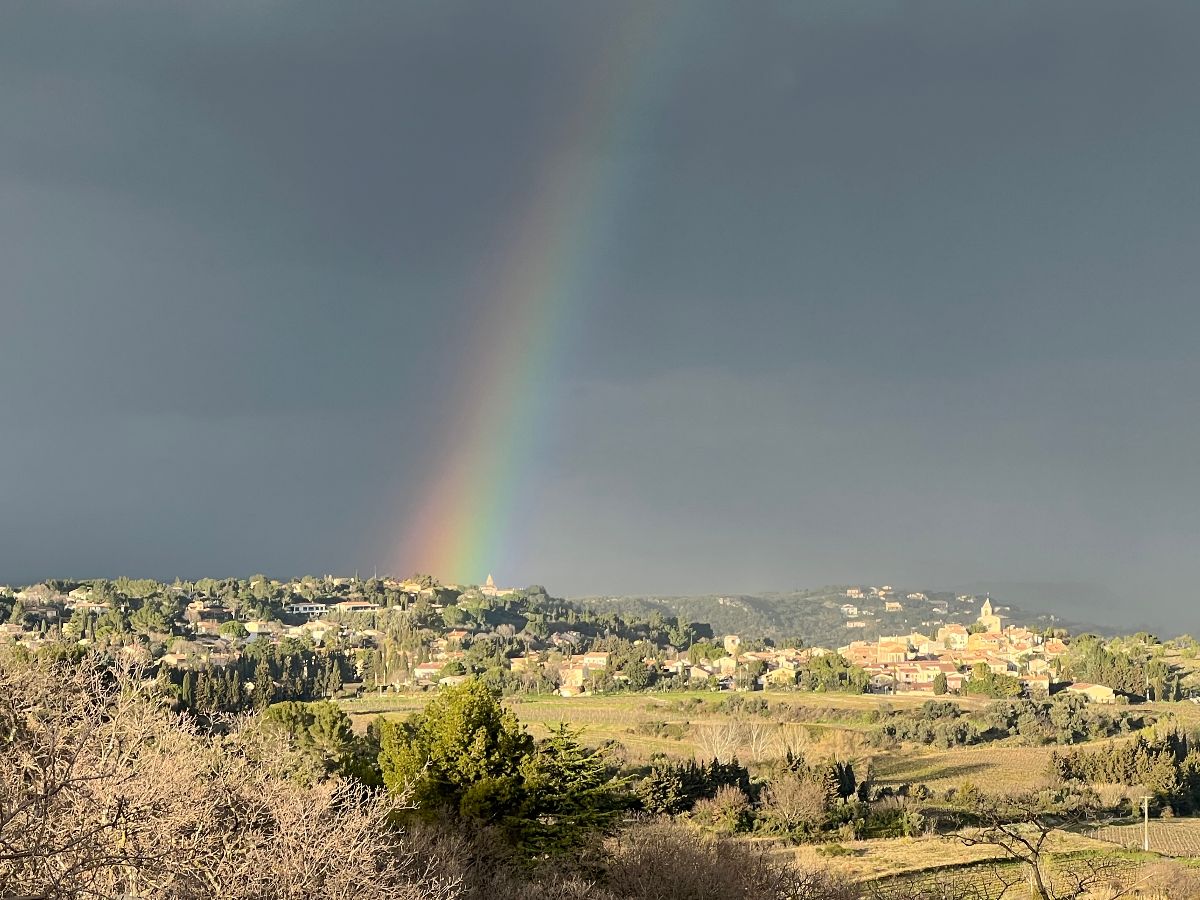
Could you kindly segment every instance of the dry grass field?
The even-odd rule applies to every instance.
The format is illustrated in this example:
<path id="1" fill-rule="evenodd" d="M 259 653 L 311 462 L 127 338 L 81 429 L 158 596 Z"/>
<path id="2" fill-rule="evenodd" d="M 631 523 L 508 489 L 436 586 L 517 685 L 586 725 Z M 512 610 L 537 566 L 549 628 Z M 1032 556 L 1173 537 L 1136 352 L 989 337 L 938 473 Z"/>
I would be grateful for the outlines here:
<path id="1" fill-rule="evenodd" d="M 1045 780 L 1051 754 L 1056 748 L 1052 746 L 1040 747 L 1015 746 L 1007 744 L 992 744 L 974 747 L 963 747 L 940 751 L 908 750 L 904 752 L 881 753 L 874 758 L 876 779 L 884 784 L 924 783 L 934 790 L 944 790 L 970 782 L 985 792 L 1007 792 L 1035 787 Z"/>
<path id="2" fill-rule="evenodd" d="M 1004 862 L 1002 855 L 995 848 L 984 846 L 967 846 L 952 836 L 930 835 L 916 838 L 892 838 L 841 842 L 837 846 L 837 855 L 830 855 L 826 845 L 804 845 L 778 850 L 803 867 L 818 867 L 842 874 L 856 881 L 867 882 L 904 876 L 927 876 L 985 862 Z M 1099 840 L 1067 832 L 1055 832 L 1051 840 L 1050 852 L 1054 854 L 1089 852 L 1109 853 L 1114 848 Z"/>
<path id="3" fill-rule="evenodd" d="M 710 758 L 718 747 L 723 755 L 736 754 L 743 763 L 753 765 L 781 756 L 787 747 L 809 754 L 870 761 L 877 780 L 883 784 L 924 783 L 934 790 L 944 790 L 970 782 L 985 792 L 1004 792 L 1037 786 L 1044 779 L 1053 747 L 1029 747 L 1004 743 L 939 750 L 908 746 L 894 751 L 869 748 L 864 735 L 872 726 L 869 714 L 883 707 L 919 706 L 927 697 L 759 692 L 752 695 L 731 695 L 768 703 L 773 710 L 769 716 L 745 714 L 735 718 L 715 708 L 732 696 L 703 691 L 673 694 L 615 694 L 566 698 L 555 695 L 516 697 L 506 701 L 535 736 L 545 735 L 547 729 L 563 721 L 583 728 L 587 743 L 618 742 L 627 763 L 642 764 L 658 753 L 677 759 Z M 376 696 L 342 702 L 360 732 L 375 716 L 404 717 L 421 708 L 431 695 L 419 693 Z M 1174 703 L 1170 709 L 1178 716 L 1191 716 L 1194 708 L 1200 723 L 1200 706 Z M 987 700 L 955 698 L 965 708 L 984 706 Z M 729 729 L 741 729 L 730 739 Z"/>
<path id="4" fill-rule="evenodd" d="M 797 848 L 789 852 L 799 866 L 817 866 L 839 872 L 869 887 L 868 896 L 878 900 L 905 895 L 916 885 L 937 897 L 948 890 L 954 896 L 967 896 L 975 900 L 1034 900 L 1025 880 L 1027 871 L 1021 864 L 1001 857 L 988 847 L 967 847 L 950 836 L 848 842 L 838 846 L 840 855 L 832 856 L 818 847 Z M 1053 883 L 1063 887 L 1071 883 L 1071 873 L 1103 871 L 1095 889 L 1077 900 L 1110 900 L 1117 885 L 1129 892 L 1118 895 L 1155 900 L 1165 897 L 1159 888 L 1164 860 L 1152 854 L 1130 853 L 1077 834 L 1055 833 L 1045 869 Z"/>
<path id="5" fill-rule="evenodd" d="M 656 752 L 680 759 L 709 756 L 732 723 L 731 717 L 712 708 L 728 696 L 704 692 L 664 695 L 614 695 L 576 698 L 546 697 L 513 699 L 510 705 L 535 734 L 562 721 L 585 727 L 585 737 L 592 742 L 615 740 L 625 748 L 630 761 L 646 761 Z M 740 738 L 733 738 L 736 745 L 732 750 L 743 762 L 752 763 L 781 754 L 788 746 L 798 749 L 819 745 L 831 751 L 860 755 L 863 751 L 863 733 L 871 726 L 865 715 L 879 706 L 879 698 L 842 695 L 801 695 L 765 692 L 752 695 L 771 704 L 785 704 L 804 711 L 798 715 L 767 716 L 747 715 L 739 717 Z M 648 728 L 658 723 L 675 729 L 678 738 L 648 734 Z M 699 700 L 703 706 L 680 709 L 691 700 Z"/>
<path id="6" fill-rule="evenodd" d="M 1134 898 L 1141 900 L 1173 900 L 1177 897 L 1192 898 L 1193 894 L 1166 893 L 1162 889 L 1162 862 L 1152 857 L 1144 859 L 1090 853 L 1051 860 L 1045 870 L 1053 889 L 1074 900 L 1111 900 L 1115 897 Z M 907 896 L 912 887 L 918 885 L 930 896 L 968 897 L 972 900 L 1036 900 L 1037 895 L 1027 880 L 1027 870 L 1017 863 L 985 862 L 955 868 L 927 872 L 872 884 L 874 900 L 886 900 L 890 897 Z M 1090 890 L 1080 894 L 1073 891 L 1077 882 L 1071 875 L 1097 872 Z"/>
<path id="7" fill-rule="evenodd" d="M 1164 724 L 1174 724 L 1189 731 L 1200 727 L 1200 703 L 1185 701 L 1174 703 L 1149 703 L 1141 707 L 1151 712 Z"/>
<path id="8" fill-rule="evenodd" d="M 535 736 L 544 735 L 549 727 L 565 722 L 584 728 L 584 739 L 593 745 L 616 740 L 631 763 L 643 763 L 657 753 L 680 759 L 711 757 L 716 746 L 749 764 L 782 755 L 783 749 L 812 750 L 820 754 L 856 758 L 868 755 L 864 734 L 871 726 L 868 715 L 885 703 L 893 707 L 918 706 L 927 698 L 885 697 L 870 695 L 812 694 L 768 692 L 734 696 L 764 700 L 772 707 L 787 705 L 793 712 L 774 711 L 768 716 L 748 714 L 734 718 L 716 708 L 732 695 L 707 692 L 683 692 L 668 694 L 616 694 L 568 698 L 552 695 L 516 697 L 505 700 Z M 431 694 L 385 694 L 341 702 L 360 732 L 377 716 L 406 717 L 423 706 Z M 730 740 L 726 732 L 733 726 L 739 732 Z"/>

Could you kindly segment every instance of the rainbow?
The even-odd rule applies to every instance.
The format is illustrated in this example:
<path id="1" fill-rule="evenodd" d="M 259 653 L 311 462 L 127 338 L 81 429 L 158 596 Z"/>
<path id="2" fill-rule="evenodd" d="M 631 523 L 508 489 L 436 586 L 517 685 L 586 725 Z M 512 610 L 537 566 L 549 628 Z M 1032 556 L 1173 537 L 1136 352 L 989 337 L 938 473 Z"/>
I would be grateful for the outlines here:
<path id="1" fill-rule="evenodd" d="M 515 221 L 504 232 L 515 236 L 499 259 L 499 266 L 480 279 L 487 313 L 476 325 L 466 370 L 451 402 L 433 471 L 424 482 L 421 500 L 404 510 L 404 525 L 391 567 L 396 573 L 426 572 L 448 582 L 477 583 L 509 557 L 518 505 L 536 474 L 528 446 L 547 428 L 553 389 L 577 329 L 582 325 L 606 241 L 632 181 L 630 153 L 621 150 L 636 139 L 663 65 L 656 38 L 663 28 L 653 4 L 633 3 L 599 55 L 579 103 L 541 165 L 535 190 Z"/>

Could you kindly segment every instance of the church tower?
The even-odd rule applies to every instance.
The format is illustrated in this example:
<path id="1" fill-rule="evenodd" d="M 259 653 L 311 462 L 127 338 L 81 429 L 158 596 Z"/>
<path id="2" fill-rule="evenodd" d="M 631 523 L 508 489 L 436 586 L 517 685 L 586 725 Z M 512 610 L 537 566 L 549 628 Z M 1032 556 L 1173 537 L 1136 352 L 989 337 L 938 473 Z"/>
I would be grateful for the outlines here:
<path id="1" fill-rule="evenodd" d="M 485 596 L 490 597 L 503 597 L 515 593 L 515 590 L 511 588 L 500 588 L 496 586 L 493 576 L 489 573 L 484 584 L 480 589 L 481 593 Z"/>
<path id="2" fill-rule="evenodd" d="M 985 599 L 981 609 L 981 613 L 978 621 L 985 629 L 988 633 L 1000 633 L 1003 629 L 1003 617 L 995 613 L 989 597 Z"/>

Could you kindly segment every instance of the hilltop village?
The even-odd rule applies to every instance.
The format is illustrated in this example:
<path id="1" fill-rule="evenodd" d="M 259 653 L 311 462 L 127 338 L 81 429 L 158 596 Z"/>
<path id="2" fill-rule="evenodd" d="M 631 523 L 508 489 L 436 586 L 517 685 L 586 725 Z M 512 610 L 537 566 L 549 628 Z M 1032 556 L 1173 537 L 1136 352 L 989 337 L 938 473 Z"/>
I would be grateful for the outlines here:
<path id="1" fill-rule="evenodd" d="M 0 638 L 31 653 L 100 652 L 164 670 L 186 702 L 234 710 L 281 699 L 307 699 L 429 689 L 479 678 L 503 693 L 556 693 L 571 696 L 622 690 L 701 688 L 716 691 L 790 690 L 1040 697 L 1067 691 L 1104 704 L 1126 699 L 1179 699 L 1195 690 L 1156 651 L 1125 659 L 1102 648 L 1094 636 L 1072 656 L 1072 639 L 1061 629 L 1034 630 L 1009 621 L 990 598 L 955 597 L 963 608 L 979 603 L 977 620 L 963 624 L 945 621 L 947 601 L 919 592 L 901 594 L 889 586 L 840 589 L 847 636 L 865 630 L 869 618 L 904 614 L 906 608 L 933 625 L 830 648 L 733 634 L 715 635 L 709 626 L 655 613 L 640 618 L 595 611 L 550 597 L 543 588 L 499 588 L 490 575 L 482 586 L 445 585 L 426 575 L 407 579 L 310 577 L 281 582 L 258 575 L 253 578 L 164 583 L 147 580 L 50 581 L 20 589 L 0 588 Z"/>
<path id="2" fill-rule="evenodd" d="M 948 624 L 939 626 L 932 636 L 915 631 L 905 635 L 884 636 L 872 641 L 853 641 L 838 650 L 843 657 L 864 669 L 871 677 L 871 688 L 876 691 L 933 690 L 936 683 L 940 693 L 960 693 L 980 666 L 992 675 L 1016 678 L 1024 694 L 1047 696 L 1056 682 L 1054 661 L 1066 654 L 1067 646 L 1062 637 L 1039 634 L 1021 626 L 1004 624 L 1004 617 L 995 611 L 990 600 L 985 598 L 975 625 Z M 1082 692 L 1092 700 L 1112 702 L 1115 698 L 1114 691 L 1103 686 L 1088 684 L 1065 684 L 1065 690 Z M 851 603 L 843 608 L 847 615 L 857 615 L 858 611 Z M 885 601 L 889 607 L 898 608 L 900 601 Z M 923 600 L 923 595 L 910 595 L 909 599 Z"/>

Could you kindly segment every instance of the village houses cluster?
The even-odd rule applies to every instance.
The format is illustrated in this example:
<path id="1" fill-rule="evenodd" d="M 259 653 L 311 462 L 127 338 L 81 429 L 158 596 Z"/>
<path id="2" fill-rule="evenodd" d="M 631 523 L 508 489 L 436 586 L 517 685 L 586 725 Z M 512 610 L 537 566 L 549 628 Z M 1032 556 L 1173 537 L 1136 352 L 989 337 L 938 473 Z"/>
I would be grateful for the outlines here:
<path id="1" fill-rule="evenodd" d="M 957 694 L 980 665 L 995 674 L 1016 677 L 1029 695 L 1047 695 L 1057 688 L 1084 695 L 1096 702 L 1113 702 L 1116 694 L 1103 684 L 1056 684 L 1055 660 L 1067 652 L 1066 642 L 1005 622 L 1004 616 L 985 598 L 975 625 L 944 623 L 933 629 L 881 636 L 873 640 L 853 640 L 835 650 L 817 647 L 774 647 L 760 643 L 747 650 L 738 635 L 725 635 L 718 643 L 724 652 L 699 658 L 686 650 L 645 644 L 643 663 L 653 676 L 717 690 L 795 687 L 815 658 L 834 652 L 867 674 L 871 692 L 932 692 L 939 680 L 946 691 Z M 370 624 L 382 607 L 345 589 L 351 579 L 331 579 L 334 595 L 309 600 L 296 595 L 282 607 L 282 618 L 243 617 L 228 600 L 205 595 L 188 597 L 174 635 L 158 658 L 165 665 L 189 668 L 228 665 L 248 641 L 298 638 L 317 646 L 369 651 L 382 645 L 386 633 Z M 540 674 L 564 696 L 588 693 L 603 683 L 614 687 L 629 679 L 623 671 L 613 671 L 611 652 L 593 647 L 583 633 L 560 627 L 534 640 L 525 634 L 523 651 L 506 659 L 513 674 Z M 479 628 L 448 627 L 431 632 L 397 677 L 376 678 L 363 689 L 452 685 L 472 676 L 468 670 L 453 671 L 473 641 L 496 637 Z M 25 621 L 0 625 L 0 637 L 22 642 L 31 649 L 52 638 L 46 623 L 60 627 L 80 610 L 97 617 L 109 607 L 85 586 L 57 594 L 41 584 L 13 594 L 25 613 Z M 897 597 L 890 586 L 879 588 L 847 588 L 842 612 L 850 629 L 862 627 L 871 611 L 858 605 L 869 599 L 886 614 L 903 611 L 905 601 L 930 607 L 930 598 L 921 592 Z M 427 602 L 440 614 L 439 592 L 454 588 L 415 581 L 386 579 L 384 587 Z M 516 591 L 496 586 L 490 574 L 485 584 L 473 590 L 491 599 L 510 597 Z M 131 643 L 125 652 L 145 654 L 145 646 Z M 86 633 L 74 637 L 84 644 L 90 639 Z"/>

